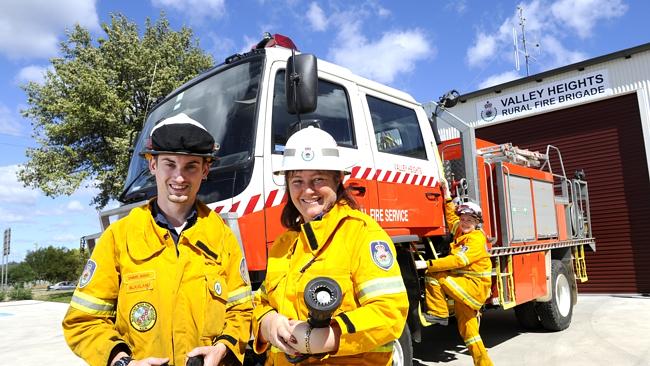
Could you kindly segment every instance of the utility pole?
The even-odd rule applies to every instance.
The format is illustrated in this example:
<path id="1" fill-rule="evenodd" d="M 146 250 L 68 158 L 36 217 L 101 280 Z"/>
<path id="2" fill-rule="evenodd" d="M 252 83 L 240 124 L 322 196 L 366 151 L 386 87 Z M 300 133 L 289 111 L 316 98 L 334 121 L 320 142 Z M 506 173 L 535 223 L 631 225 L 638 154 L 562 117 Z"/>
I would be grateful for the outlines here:
<path id="1" fill-rule="evenodd" d="M 8 267 L 7 269 L 8 261 L 8 257 L 10 253 L 11 232 L 11 228 L 7 228 L 4 232 L 3 249 L 2 263 L 0 264 L 3 268 L 2 275 L 0 279 L 3 289 L 7 287 L 8 277 Z"/>

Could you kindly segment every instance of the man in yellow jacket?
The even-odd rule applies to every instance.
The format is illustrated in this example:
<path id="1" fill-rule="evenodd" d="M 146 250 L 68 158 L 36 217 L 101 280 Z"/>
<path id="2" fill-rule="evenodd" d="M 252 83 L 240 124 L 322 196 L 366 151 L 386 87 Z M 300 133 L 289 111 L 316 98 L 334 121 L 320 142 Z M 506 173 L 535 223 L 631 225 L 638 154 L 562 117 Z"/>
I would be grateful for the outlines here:
<path id="1" fill-rule="evenodd" d="M 185 365 L 187 357 L 203 357 L 204 365 L 240 364 L 250 335 L 250 322 L 252 309 L 251 292 L 245 260 L 236 238 L 219 216 L 196 198 L 202 180 L 206 179 L 215 149 L 214 139 L 203 126 L 183 113 L 158 122 L 152 131 L 150 145 L 143 153 L 149 160 L 149 171 L 155 176 L 158 195 L 144 205 L 134 209 L 125 217 L 114 223 L 104 232 L 85 267 L 63 322 L 64 336 L 71 349 L 92 366 Z"/>
<path id="2" fill-rule="evenodd" d="M 445 210 L 448 227 L 454 236 L 454 240 L 450 247 L 450 252 L 448 256 L 428 261 L 428 266 L 425 278 L 425 298 L 428 311 L 423 317 L 431 323 L 447 324 L 448 312 L 446 295 L 453 299 L 459 333 L 464 341 L 477 366 L 488 366 L 492 364 L 479 333 L 478 312 L 490 294 L 492 265 L 487 248 L 487 238 L 479 226 L 482 222 L 482 212 L 480 206 L 472 202 L 461 203 L 458 207 L 452 202 L 449 190 L 443 180 L 442 185 L 446 201 Z"/>

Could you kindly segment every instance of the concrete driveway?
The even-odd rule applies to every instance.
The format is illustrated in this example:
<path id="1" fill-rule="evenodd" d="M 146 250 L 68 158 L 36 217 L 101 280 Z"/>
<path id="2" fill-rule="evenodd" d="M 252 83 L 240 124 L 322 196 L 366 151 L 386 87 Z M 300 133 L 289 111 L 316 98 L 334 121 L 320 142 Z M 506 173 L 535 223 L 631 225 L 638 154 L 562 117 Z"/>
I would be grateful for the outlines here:
<path id="1" fill-rule="evenodd" d="M 481 333 L 494 364 L 498 366 L 543 366 L 633 366 L 650 365 L 650 297 L 614 295 L 581 295 L 574 310 L 573 322 L 567 330 L 555 333 L 523 331 L 517 324 L 513 311 L 487 311 L 482 320 Z M 62 336 L 61 321 L 67 309 L 67 304 L 32 300 L 0 303 L 0 352 L 2 365 L 24 365 L 75 366 L 86 364 L 70 351 Z M 413 365 L 472 365 L 472 361 L 459 337 L 454 322 L 447 327 L 433 326 L 426 329 L 423 335 L 423 342 L 414 346 L 416 360 Z"/>
<path id="2" fill-rule="evenodd" d="M 61 322 L 69 305 L 62 303 L 26 300 L 24 301 L 0 302 L 0 353 L 2 360 L 0 364 L 5 365 L 19 365 L 34 366 L 39 365 L 66 366 L 79 366 L 87 364 L 71 352 L 64 340 L 62 332 Z"/>
<path id="3" fill-rule="evenodd" d="M 519 327 L 513 310 L 503 311 L 497 310 L 487 311 L 483 317 L 480 332 L 491 358 L 496 366 L 556 366 L 634 366 L 650 365 L 650 297 L 634 295 L 580 295 L 574 310 L 572 324 L 562 332 L 526 331 Z M 432 326 L 423 331 L 423 343 L 414 345 L 415 365 L 473 365 L 472 360 L 458 334 L 455 321 L 446 327 Z"/>

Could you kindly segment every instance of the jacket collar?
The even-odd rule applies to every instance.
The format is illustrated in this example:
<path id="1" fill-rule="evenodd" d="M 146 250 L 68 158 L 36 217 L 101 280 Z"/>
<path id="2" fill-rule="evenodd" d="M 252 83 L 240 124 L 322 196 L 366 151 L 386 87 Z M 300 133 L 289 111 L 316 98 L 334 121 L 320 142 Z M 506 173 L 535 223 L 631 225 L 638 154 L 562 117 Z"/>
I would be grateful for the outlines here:
<path id="1" fill-rule="evenodd" d="M 170 234 L 167 229 L 158 225 L 152 214 L 150 203 L 133 209 L 129 215 L 131 219 L 126 235 L 129 254 L 135 259 L 140 260 L 145 260 L 160 252 L 165 248 L 167 240 L 171 240 Z M 206 230 L 198 230 L 199 221 L 207 219 L 212 211 L 204 204 L 197 200 L 196 206 L 197 214 L 196 223 L 191 227 L 184 230 L 185 236 L 191 237 L 190 245 L 197 247 L 207 257 L 220 260 L 222 258 L 215 258 L 215 253 L 220 253 L 215 246 L 216 242 L 215 238 L 208 237 Z M 205 245 L 198 245 L 199 241 Z M 221 232 L 217 229 L 213 230 Z"/>
<path id="2" fill-rule="evenodd" d="M 305 224 L 301 225 L 301 230 L 300 234 L 301 240 L 305 242 L 309 250 L 313 253 L 317 253 L 330 239 L 339 225 L 341 221 L 348 217 L 350 212 L 352 209 L 346 204 L 336 202 L 333 206 L 320 220 L 315 220 Z"/>

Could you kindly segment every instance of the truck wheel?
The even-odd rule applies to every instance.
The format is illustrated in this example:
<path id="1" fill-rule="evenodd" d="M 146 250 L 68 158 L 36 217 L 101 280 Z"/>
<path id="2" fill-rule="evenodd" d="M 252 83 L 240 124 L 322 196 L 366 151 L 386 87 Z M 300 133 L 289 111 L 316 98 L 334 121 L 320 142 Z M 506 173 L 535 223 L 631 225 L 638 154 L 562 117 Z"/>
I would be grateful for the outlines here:
<path id="1" fill-rule="evenodd" d="M 541 326 L 541 322 L 538 315 L 535 302 L 531 301 L 515 306 L 514 310 L 516 318 L 520 325 L 525 329 L 530 330 L 539 329 Z"/>
<path id="2" fill-rule="evenodd" d="M 412 365 L 412 359 L 413 355 L 412 342 L 410 332 L 408 325 L 405 325 L 404 329 L 399 339 L 394 342 L 393 354 L 392 361 L 392 366 L 408 366 Z"/>
<path id="3" fill-rule="evenodd" d="M 571 324 L 572 315 L 574 291 L 570 281 L 571 275 L 565 265 L 560 260 L 553 260 L 551 264 L 552 278 L 551 286 L 552 296 L 549 302 L 538 302 L 536 309 L 543 327 L 548 330 L 555 331 L 565 330 Z"/>

